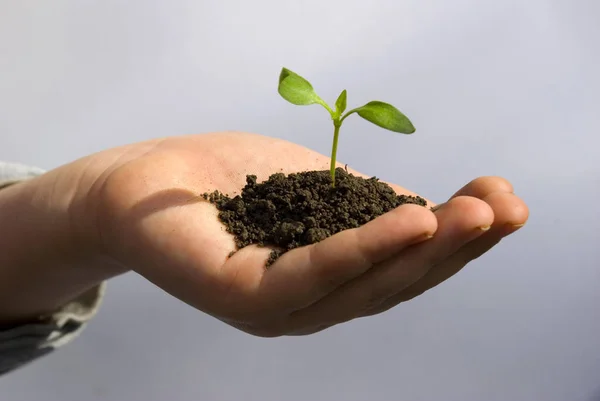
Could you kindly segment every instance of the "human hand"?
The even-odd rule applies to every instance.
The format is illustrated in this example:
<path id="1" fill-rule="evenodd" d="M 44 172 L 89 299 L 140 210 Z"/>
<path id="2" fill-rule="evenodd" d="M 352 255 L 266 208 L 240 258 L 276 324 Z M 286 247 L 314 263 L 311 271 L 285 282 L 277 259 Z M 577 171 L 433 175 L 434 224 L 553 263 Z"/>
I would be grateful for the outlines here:
<path id="1" fill-rule="evenodd" d="M 264 265 L 270 249 L 247 246 L 228 259 L 234 248 L 233 237 L 224 231 L 214 207 L 198 195 L 216 190 L 230 194 L 238 193 L 244 185 L 246 174 L 255 174 L 260 182 L 273 173 L 327 169 L 329 158 L 286 141 L 251 134 L 225 133 L 170 138 L 108 150 L 87 159 L 83 182 L 88 182 L 72 209 L 83 235 L 93 240 L 107 265 L 133 270 L 179 299 L 243 331 L 260 336 L 305 335 L 356 318 L 380 313 L 441 283 L 524 224 L 528 216 L 527 206 L 512 191 L 511 184 L 502 178 L 486 177 L 472 181 L 434 212 L 417 205 L 403 205 L 359 228 L 341 232 L 319 243 L 288 251 L 267 270 Z M 392 185 L 398 193 L 413 194 L 405 189 Z"/>

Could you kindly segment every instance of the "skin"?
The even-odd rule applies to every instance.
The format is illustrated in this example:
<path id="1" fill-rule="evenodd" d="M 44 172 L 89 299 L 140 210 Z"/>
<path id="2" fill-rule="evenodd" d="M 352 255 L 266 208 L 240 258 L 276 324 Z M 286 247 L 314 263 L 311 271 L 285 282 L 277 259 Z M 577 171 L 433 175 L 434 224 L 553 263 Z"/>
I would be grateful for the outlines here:
<path id="1" fill-rule="evenodd" d="M 319 243 L 287 252 L 268 271 L 263 267 L 270 250 L 249 246 L 227 259 L 235 244 L 217 219 L 217 210 L 198 195 L 215 190 L 230 194 L 238 193 L 245 183 L 245 174 L 256 174 L 260 182 L 273 173 L 328 169 L 329 158 L 290 142 L 246 133 L 220 133 L 158 139 L 103 151 L 57 168 L 43 176 L 0 190 L 0 323 L 15 323 L 43 316 L 104 280 L 132 271 L 197 309 L 250 334 L 267 337 L 310 334 L 353 319 L 378 314 L 419 295 L 445 281 L 522 226 L 528 218 L 528 208 L 505 179 L 498 177 L 480 177 L 470 182 L 434 211 L 414 205 L 403 205 L 357 229 L 344 231 Z M 415 194 L 403 188 L 391 185 L 399 193 Z"/>

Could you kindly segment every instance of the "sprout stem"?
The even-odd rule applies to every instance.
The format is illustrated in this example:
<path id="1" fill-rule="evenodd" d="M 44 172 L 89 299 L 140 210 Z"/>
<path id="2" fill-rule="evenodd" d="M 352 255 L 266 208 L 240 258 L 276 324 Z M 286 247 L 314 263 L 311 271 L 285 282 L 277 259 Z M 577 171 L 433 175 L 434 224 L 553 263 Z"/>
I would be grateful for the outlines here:
<path id="1" fill-rule="evenodd" d="M 330 171 L 332 182 L 332 187 L 335 188 L 335 173 L 337 148 L 338 144 L 339 133 L 341 125 L 341 122 L 339 118 L 333 120 L 334 126 L 334 134 L 331 160 Z"/>

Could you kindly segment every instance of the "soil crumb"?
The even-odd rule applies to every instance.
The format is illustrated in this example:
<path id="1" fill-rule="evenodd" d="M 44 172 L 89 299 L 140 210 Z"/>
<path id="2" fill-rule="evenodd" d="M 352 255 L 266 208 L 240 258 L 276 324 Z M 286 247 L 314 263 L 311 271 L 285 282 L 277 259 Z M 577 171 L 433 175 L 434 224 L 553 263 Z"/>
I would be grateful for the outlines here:
<path id="1" fill-rule="evenodd" d="M 282 254 L 292 249 L 318 242 L 341 231 L 358 227 L 399 206 L 408 203 L 426 206 L 426 202 L 423 198 L 406 195 L 397 195 L 392 188 L 375 177 L 364 179 L 339 168 L 336 171 L 336 187 L 332 188 L 329 170 L 294 173 L 287 175 L 280 173 L 272 174 L 267 181 L 258 184 L 256 175 L 247 175 L 247 183 L 240 194 L 232 198 L 217 191 L 202 196 L 215 205 L 219 211 L 218 217 L 226 227 L 227 231 L 235 236 L 236 245 L 239 249 L 249 245 L 268 246 L 276 248 L 271 254 L 267 262 L 268 267 Z"/>

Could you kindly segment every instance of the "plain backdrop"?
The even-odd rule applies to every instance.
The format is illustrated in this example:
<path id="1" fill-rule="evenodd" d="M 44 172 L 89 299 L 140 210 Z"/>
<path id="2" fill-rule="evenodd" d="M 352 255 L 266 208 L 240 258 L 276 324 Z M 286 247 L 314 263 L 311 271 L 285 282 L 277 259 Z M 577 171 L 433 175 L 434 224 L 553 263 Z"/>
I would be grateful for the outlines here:
<path id="1" fill-rule="evenodd" d="M 155 137 L 226 130 L 248 131 L 288 139 L 327 154 L 331 145 L 331 127 L 326 113 L 317 106 L 300 108 L 287 104 L 276 92 L 278 74 L 283 65 L 309 78 L 322 97 L 332 102 L 343 88 L 348 90 L 349 107 L 377 99 L 393 103 L 411 117 L 418 132 L 409 137 L 381 130 L 356 117 L 347 120 L 340 140 L 339 159 L 357 170 L 403 185 L 439 202 L 478 175 L 500 175 L 509 179 L 531 208 L 529 225 L 440 287 L 383 315 L 351 322 L 305 338 L 262 339 L 246 335 L 188 307 L 133 274 L 113 280 L 100 313 L 78 340 L 55 354 L 0 379 L 0 401 L 308 400 L 589 401 L 600 399 L 600 213 L 596 205 L 600 190 L 600 164 L 597 160 L 600 130 L 600 3 L 595 0 L 335 0 L 254 0 L 220 1 L 176 0 L 0 0 L 0 159 L 26 163 L 49 169 L 102 149 Z"/>

